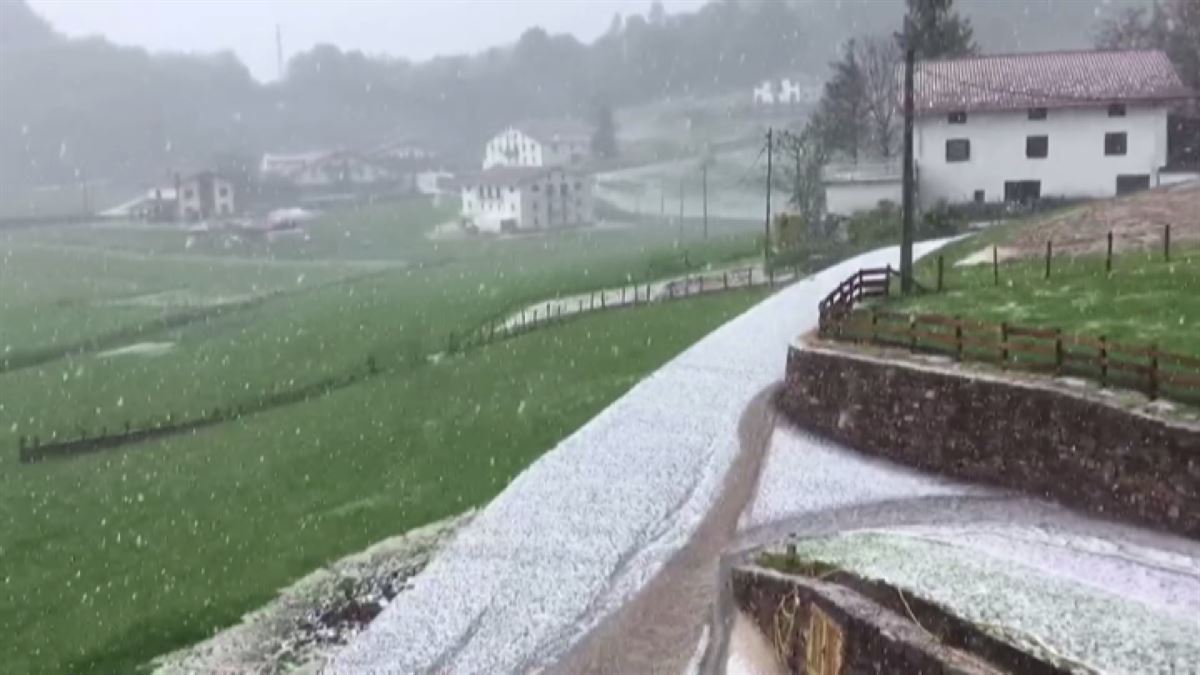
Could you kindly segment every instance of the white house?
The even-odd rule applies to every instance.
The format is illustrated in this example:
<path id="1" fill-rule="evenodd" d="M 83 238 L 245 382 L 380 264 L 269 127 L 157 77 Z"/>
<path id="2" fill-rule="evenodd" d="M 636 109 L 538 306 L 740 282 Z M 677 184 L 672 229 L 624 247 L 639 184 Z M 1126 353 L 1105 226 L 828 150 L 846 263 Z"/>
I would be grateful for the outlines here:
<path id="1" fill-rule="evenodd" d="M 204 220 L 214 217 L 234 215 L 234 188 L 230 181 L 211 171 L 202 171 L 179 180 L 176 190 L 177 198 L 178 219 L 186 221 Z"/>
<path id="2" fill-rule="evenodd" d="M 505 232 L 523 230 L 542 230 L 590 224 L 593 220 L 592 178 L 572 168 L 564 166 L 536 167 L 513 167 L 495 166 L 462 180 L 462 221 L 465 226 L 472 227 L 481 232 Z"/>
<path id="3" fill-rule="evenodd" d="M 1103 198 L 1160 184 L 1160 170 L 1167 164 L 1167 117 L 1169 105 L 1190 96 L 1164 52 L 1156 50 L 1080 51 L 1005 55 L 921 62 L 914 76 L 916 121 L 914 139 L 920 205 L 925 208 L 941 200 L 949 202 L 1024 201 L 1041 197 Z"/>
<path id="4" fill-rule="evenodd" d="M 1052 52 L 1000 55 L 918 62 L 914 79 L 914 160 L 919 208 L 927 208 L 943 201 L 947 203 L 1024 202 L 1044 197 L 1081 198 L 1109 197 L 1178 180 L 1178 175 L 1165 170 L 1168 156 L 1168 108 L 1191 95 L 1162 51 L 1154 50 Z M 898 163 L 885 172 L 870 164 L 861 169 L 828 166 L 824 179 L 828 212 L 842 214 L 873 207 L 881 197 L 898 199 L 901 175 Z"/>
<path id="5" fill-rule="evenodd" d="M 591 129 L 585 125 L 571 121 L 534 121 L 511 126 L 497 134 L 486 144 L 482 165 L 485 170 L 494 167 L 540 167 L 562 165 L 578 165 L 590 158 Z"/>
<path id="6" fill-rule="evenodd" d="M 755 86 L 752 93 L 754 107 L 769 108 L 777 106 L 792 106 L 815 103 L 819 100 L 822 89 L 819 85 L 803 83 L 800 79 L 783 78 L 777 81 L 768 79 Z"/>

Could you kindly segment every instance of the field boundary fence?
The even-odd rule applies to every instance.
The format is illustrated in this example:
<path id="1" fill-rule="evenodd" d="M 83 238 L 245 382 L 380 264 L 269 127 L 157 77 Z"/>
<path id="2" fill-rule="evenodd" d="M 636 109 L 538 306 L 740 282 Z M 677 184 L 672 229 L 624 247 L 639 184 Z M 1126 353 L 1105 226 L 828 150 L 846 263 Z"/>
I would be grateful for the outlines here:
<path id="1" fill-rule="evenodd" d="M 794 266 L 790 269 L 765 271 L 752 267 L 690 275 L 657 284 L 632 284 L 615 289 L 607 289 L 580 296 L 572 296 L 577 302 L 574 310 L 550 300 L 548 307 L 557 307 L 559 311 L 538 311 L 532 308 L 487 322 L 470 331 L 448 333 L 444 341 L 444 348 L 421 357 L 427 360 L 441 356 L 458 354 L 559 324 L 583 315 L 753 288 L 775 288 L 801 279 L 801 267 Z M 129 420 L 115 429 L 104 427 L 97 432 L 79 428 L 67 433 L 51 432 L 45 442 L 39 435 L 23 435 L 18 438 L 18 457 L 21 464 L 67 458 L 192 431 L 315 398 L 352 385 L 383 372 L 376 357 L 368 354 L 361 365 L 307 384 L 279 390 L 251 400 L 217 406 L 195 415 L 169 415 L 137 424 Z"/>
<path id="2" fill-rule="evenodd" d="M 891 285 L 879 279 L 888 270 L 859 270 L 821 301 L 818 333 L 822 338 L 903 349 L 911 352 L 950 356 L 956 361 L 983 362 L 1023 371 L 1079 377 L 1095 381 L 1105 388 L 1116 386 L 1140 391 L 1152 399 L 1164 398 L 1200 404 L 1200 358 L 1159 349 L 1157 345 L 1113 341 L 1104 336 L 1069 334 L 1056 327 L 1028 327 L 1002 322 L 998 323 L 940 314 L 905 313 L 871 307 L 855 309 L 864 299 L 888 296 Z"/>

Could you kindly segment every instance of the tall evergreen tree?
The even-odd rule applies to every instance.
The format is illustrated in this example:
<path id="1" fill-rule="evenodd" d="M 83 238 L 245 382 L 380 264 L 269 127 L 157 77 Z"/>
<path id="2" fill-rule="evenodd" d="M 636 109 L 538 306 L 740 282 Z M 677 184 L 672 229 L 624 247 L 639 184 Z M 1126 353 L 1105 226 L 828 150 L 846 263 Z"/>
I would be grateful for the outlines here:
<path id="1" fill-rule="evenodd" d="M 907 10 L 902 33 L 897 36 L 902 49 L 914 48 L 918 59 L 932 59 L 966 56 L 978 52 L 973 37 L 974 32 L 969 20 L 962 17 L 954 10 L 954 0 L 907 0 Z"/>
<path id="2" fill-rule="evenodd" d="M 595 127 L 591 141 L 591 149 L 594 156 L 602 158 L 611 158 L 617 156 L 618 152 L 615 123 L 611 106 L 605 102 L 600 101 L 595 105 L 594 120 Z"/>

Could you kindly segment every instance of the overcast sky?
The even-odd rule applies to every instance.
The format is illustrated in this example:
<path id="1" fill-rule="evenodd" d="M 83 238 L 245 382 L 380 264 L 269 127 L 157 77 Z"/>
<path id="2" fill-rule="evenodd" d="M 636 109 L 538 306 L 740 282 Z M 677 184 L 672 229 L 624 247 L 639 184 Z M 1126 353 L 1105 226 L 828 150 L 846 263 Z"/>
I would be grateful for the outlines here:
<path id="1" fill-rule="evenodd" d="M 470 52 L 515 41 L 525 29 L 537 25 L 551 32 L 570 32 L 586 42 L 605 32 L 614 14 L 647 13 L 649 0 L 30 0 L 30 5 L 60 31 L 72 36 L 101 34 L 116 43 L 142 46 L 154 50 L 203 51 L 233 50 L 261 81 L 276 77 L 275 24 L 282 26 L 285 56 L 323 42 L 349 49 L 421 59 L 440 54 Z M 669 13 L 694 10 L 705 0 L 662 0 Z"/>

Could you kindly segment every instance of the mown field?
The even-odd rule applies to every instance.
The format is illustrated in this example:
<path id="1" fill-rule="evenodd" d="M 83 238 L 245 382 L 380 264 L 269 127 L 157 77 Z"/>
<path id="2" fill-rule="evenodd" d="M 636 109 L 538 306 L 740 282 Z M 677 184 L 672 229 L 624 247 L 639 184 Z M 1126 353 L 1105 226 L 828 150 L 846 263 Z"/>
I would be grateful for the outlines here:
<path id="1" fill-rule="evenodd" d="M 673 355 L 762 296 L 759 292 L 742 292 L 577 318 L 554 327 L 433 362 L 425 357 L 443 348 L 445 338 L 538 298 L 681 272 L 686 266 L 733 260 L 755 252 L 753 234 L 732 234 L 704 242 L 675 242 L 675 230 L 569 232 L 536 239 L 433 241 L 423 235 L 451 211 L 412 201 L 329 215 L 310 228 L 310 237 L 274 241 L 196 240 L 135 226 L 78 227 L 11 231 L 0 235 L 0 353 L 19 365 L 0 373 L 0 657 L 4 672 L 130 672 L 158 654 L 200 639 L 269 599 L 274 591 L 318 566 L 388 536 L 488 501 L 527 464 Z M 381 373 L 316 399 L 229 421 L 206 430 L 69 459 L 26 465 L 16 462 L 20 436 L 48 438 L 207 409 L 362 366 L 371 356 Z M 87 343 L 98 334 L 158 345 L 157 351 L 108 355 Z M 198 309 L 222 309 L 157 332 L 147 322 Z M 58 345 L 70 354 L 23 367 L 15 357 Z"/>

